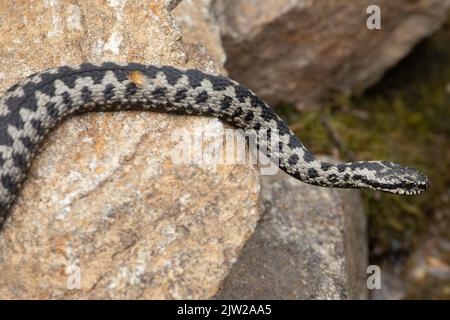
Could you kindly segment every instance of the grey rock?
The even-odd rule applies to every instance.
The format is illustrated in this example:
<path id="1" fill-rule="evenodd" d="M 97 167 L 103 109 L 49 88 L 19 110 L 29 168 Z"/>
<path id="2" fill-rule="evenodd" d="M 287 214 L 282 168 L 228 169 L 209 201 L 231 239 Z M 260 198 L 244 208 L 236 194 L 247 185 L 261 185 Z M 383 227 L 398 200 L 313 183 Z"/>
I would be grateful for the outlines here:
<path id="1" fill-rule="evenodd" d="M 290 102 L 302 105 L 313 105 L 335 91 L 361 90 L 376 82 L 388 68 L 394 65 L 407 54 L 416 43 L 439 28 L 447 20 L 450 0 L 363 0 L 343 1 L 279 0 L 251 1 L 245 0 L 215 0 L 213 13 L 220 22 L 223 43 L 227 56 L 226 68 L 232 77 L 250 87 L 269 103 Z M 366 12 L 368 5 L 377 4 L 381 10 L 381 30 L 369 30 L 365 24 L 369 16 Z"/>
<path id="2" fill-rule="evenodd" d="M 368 295 L 366 288 L 367 251 L 366 230 L 366 223 L 359 192 L 354 190 L 336 190 L 310 186 L 292 178 L 281 171 L 278 175 L 263 177 L 262 202 L 264 211 L 263 216 L 253 236 L 246 244 L 216 298 L 221 299 L 366 299 Z"/>

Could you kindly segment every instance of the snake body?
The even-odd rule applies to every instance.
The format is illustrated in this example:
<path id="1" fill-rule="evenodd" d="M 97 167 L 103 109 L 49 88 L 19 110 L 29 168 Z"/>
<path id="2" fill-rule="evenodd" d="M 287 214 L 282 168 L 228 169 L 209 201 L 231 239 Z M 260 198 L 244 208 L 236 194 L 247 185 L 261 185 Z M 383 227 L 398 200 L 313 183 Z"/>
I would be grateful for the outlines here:
<path id="1" fill-rule="evenodd" d="M 10 88 L 0 100 L 0 225 L 6 217 L 17 196 L 31 162 L 43 137 L 64 118 L 77 113 L 99 110 L 124 110 L 133 109 L 203 115 L 219 118 L 237 128 L 243 129 L 277 131 L 279 135 L 279 148 L 276 152 L 279 167 L 292 176 L 304 182 L 319 186 L 345 188 L 368 188 L 398 194 L 418 194 L 428 187 L 428 178 L 415 169 L 384 161 L 365 161 L 333 164 L 319 161 L 311 153 L 296 137 L 283 120 L 265 103 L 246 87 L 224 76 L 207 73 L 193 69 L 183 69 L 167 66 L 132 63 L 122 64 L 108 62 L 96 65 L 89 63 L 46 70 L 32 75 Z"/>

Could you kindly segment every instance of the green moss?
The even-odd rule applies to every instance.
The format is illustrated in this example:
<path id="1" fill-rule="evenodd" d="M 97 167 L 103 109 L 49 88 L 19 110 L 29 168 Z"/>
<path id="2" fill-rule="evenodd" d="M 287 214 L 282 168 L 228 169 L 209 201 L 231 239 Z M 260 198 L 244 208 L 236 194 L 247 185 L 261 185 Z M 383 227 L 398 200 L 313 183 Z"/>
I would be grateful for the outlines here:
<path id="1" fill-rule="evenodd" d="M 447 205 L 443 201 L 450 185 L 450 149 L 449 145 L 450 127 L 450 25 L 446 25 L 443 29 L 417 46 L 411 55 L 386 74 L 379 84 L 359 96 L 337 95 L 327 103 L 321 111 L 298 113 L 290 106 L 281 106 L 281 114 L 298 130 L 294 130 L 306 145 L 316 153 L 332 153 L 334 147 L 327 132 L 320 122 L 321 114 L 325 114 L 342 139 L 359 160 L 382 159 L 394 161 L 420 169 L 430 177 L 432 187 L 421 196 L 405 197 L 369 192 L 363 192 L 369 215 L 369 231 L 372 262 L 387 257 L 397 257 L 410 252 L 433 213 Z M 355 111 L 359 114 L 363 113 L 365 117 L 355 115 Z"/>

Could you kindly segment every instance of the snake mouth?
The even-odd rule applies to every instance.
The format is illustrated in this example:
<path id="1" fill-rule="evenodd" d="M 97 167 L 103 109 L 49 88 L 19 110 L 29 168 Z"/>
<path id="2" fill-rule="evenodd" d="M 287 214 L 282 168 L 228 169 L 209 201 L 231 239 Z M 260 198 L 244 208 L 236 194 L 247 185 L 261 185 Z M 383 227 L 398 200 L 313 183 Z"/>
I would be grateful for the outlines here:
<path id="1" fill-rule="evenodd" d="M 380 191 L 386 191 L 390 193 L 401 195 L 417 195 L 422 193 L 429 188 L 430 184 L 429 180 L 426 177 L 426 181 L 417 183 L 412 183 L 408 185 L 404 185 L 400 187 L 396 188 L 388 189 L 390 190 L 383 189 Z"/>

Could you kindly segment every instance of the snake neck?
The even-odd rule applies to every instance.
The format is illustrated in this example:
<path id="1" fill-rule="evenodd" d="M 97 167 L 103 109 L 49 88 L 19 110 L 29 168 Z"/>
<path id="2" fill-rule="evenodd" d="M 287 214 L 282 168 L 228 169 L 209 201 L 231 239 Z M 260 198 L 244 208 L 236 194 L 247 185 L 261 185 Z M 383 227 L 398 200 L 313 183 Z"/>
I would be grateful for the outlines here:
<path id="1" fill-rule="evenodd" d="M 309 184 L 325 187 L 348 188 L 371 188 L 375 187 L 374 181 L 367 179 L 363 179 L 363 176 L 361 172 L 355 172 L 353 168 L 355 163 L 334 163 L 324 162 L 314 158 L 312 158 L 293 164 L 293 162 L 296 157 L 291 157 L 288 159 L 289 167 L 282 165 L 281 167 L 289 174 L 295 178 Z"/>

